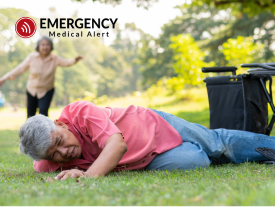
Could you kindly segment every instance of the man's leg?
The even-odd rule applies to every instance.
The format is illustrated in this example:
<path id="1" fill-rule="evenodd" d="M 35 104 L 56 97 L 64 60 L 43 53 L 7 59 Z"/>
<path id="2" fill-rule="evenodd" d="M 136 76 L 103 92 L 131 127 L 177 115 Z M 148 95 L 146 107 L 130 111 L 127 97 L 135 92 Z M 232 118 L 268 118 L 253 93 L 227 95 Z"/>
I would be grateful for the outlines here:
<path id="1" fill-rule="evenodd" d="M 36 113 L 37 108 L 38 104 L 38 100 L 36 96 L 34 98 L 28 91 L 26 92 L 27 96 L 27 118 L 28 118 L 35 115 Z"/>
<path id="2" fill-rule="evenodd" d="M 39 109 L 39 113 L 43 115 L 48 116 L 48 112 L 52 98 L 54 93 L 54 89 L 52 89 L 46 93 L 45 96 L 40 99 L 39 98 L 38 105 Z"/>
<path id="3" fill-rule="evenodd" d="M 258 134 L 251 132 L 235 130 L 220 129 L 211 130 L 215 133 L 214 139 L 220 139 L 226 147 L 226 149 L 223 154 L 219 159 L 222 161 L 226 159 L 234 163 L 240 163 L 248 161 L 264 161 L 269 160 L 263 156 L 259 153 L 255 151 L 255 148 L 263 147 L 267 147 L 275 149 L 275 138 L 262 134 Z"/>
<path id="4" fill-rule="evenodd" d="M 156 156 L 151 163 L 147 166 L 146 166 L 145 170 L 168 170 L 179 169 L 183 170 L 199 168 L 204 168 L 208 167 L 212 163 L 211 162 L 206 153 L 199 144 L 193 144 L 189 142 L 184 142 L 179 146 Z"/>
<path id="5" fill-rule="evenodd" d="M 182 119 L 171 114 L 155 110 L 153 110 L 161 116 L 171 125 L 178 131 L 182 138 L 184 142 L 199 143 L 210 158 L 215 159 L 223 163 L 231 162 L 235 163 L 239 163 L 247 161 L 263 161 L 268 159 L 259 154 L 253 149 L 260 147 L 269 147 L 275 149 L 275 138 L 266 135 L 243 131 L 221 129 L 211 130 L 205 127 L 198 124 L 190 123 Z"/>

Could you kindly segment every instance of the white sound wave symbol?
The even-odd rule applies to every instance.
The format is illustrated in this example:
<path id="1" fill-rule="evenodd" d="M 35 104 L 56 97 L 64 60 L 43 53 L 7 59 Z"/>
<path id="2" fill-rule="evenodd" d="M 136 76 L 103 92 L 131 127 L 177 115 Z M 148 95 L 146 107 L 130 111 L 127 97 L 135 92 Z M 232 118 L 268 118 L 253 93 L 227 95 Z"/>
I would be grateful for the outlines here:
<path id="1" fill-rule="evenodd" d="M 31 33 L 31 29 L 30 29 L 30 26 L 25 21 L 24 24 L 22 25 L 23 27 L 21 27 L 22 31 L 25 32 L 26 31 L 26 33 Z M 25 25 L 27 25 L 27 27 Z M 25 30 L 24 30 L 25 27 Z M 24 24 L 26 24 L 24 25 Z M 29 27 L 27 28 L 27 27 Z M 23 27 L 24 27 L 24 28 Z"/>

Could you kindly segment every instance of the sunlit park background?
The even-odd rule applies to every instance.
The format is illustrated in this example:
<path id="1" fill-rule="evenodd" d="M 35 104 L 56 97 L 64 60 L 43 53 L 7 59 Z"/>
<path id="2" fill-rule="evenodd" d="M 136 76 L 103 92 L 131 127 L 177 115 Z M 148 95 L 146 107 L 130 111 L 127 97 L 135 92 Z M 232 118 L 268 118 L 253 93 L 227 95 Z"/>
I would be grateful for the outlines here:
<path id="1" fill-rule="evenodd" d="M 119 18 L 117 27 L 110 31 L 110 38 L 54 38 L 54 53 L 66 58 L 71 58 L 79 54 L 85 58 L 73 67 L 57 69 L 55 84 L 55 94 L 50 110 L 50 119 L 56 119 L 65 105 L 78 100 L 90 101 L 100 106 L 124 107 L 133 104 L 165 111 L 190 121 L 209 127 L 209 109 L 207 93 L 203 77 L 218 75 L 216 74 L 201 74 L 201 68 L 207 66 L 237 66 L 239 75 L 247 70 L 240 68 L 240 63 L 265 62 L 275 62 L 274 52 L 275 46 L 275 4 L 269 0 L 241 1 L 217 1 L 203 0 L 175 1 L 153 0 L 128 1 L 108 0 L 80 1 L 62 0 L 57 1 L 11 0 L 0 3 L 0 77 L 21 63 L 28 54 L 34 50 L 37 39 L 48 31 L 39 29 L 31 39 L 23 39 L 17 36 L 14 30 L 15 23 L 20 17 L 27 16 L 39 22 L 39 18 Z M 7 81 L 0 90 L 5 100 L 4 106 L 0 108 L 0 205 L 275 205 L 275 170 L 273 165 L 250 163 L 235 165 L 212 166 L 208 169 L 198 169 L 191 171 L 155 172 L 117 172 L 98 179 L 83 179 L 78 183 L 73 180 L 51 183 L 46 177 L 53 177 L 57 174 L 41 174 L 34 172 L 30 158 L 19 153 L 17 131 L 26 118 L 26 83 L 28 76 L 28 71 L 13 81 Z"/>

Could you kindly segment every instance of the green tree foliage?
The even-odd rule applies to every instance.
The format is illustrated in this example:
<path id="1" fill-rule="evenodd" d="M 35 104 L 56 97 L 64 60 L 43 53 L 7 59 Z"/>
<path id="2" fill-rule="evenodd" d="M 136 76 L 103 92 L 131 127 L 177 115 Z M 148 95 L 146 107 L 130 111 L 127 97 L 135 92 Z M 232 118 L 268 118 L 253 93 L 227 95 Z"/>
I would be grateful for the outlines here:
<path id="1" fill-rule="evenodd" d="M 228 39 L 227 42 L 223 43 L 223 47 L 222 51 L 224 54 L 229 66 L 239 66 L 243 63 L 248 63 L 259 62 L 262 58 L 263 51 L 264 49 L 264 45 L 260 43 L 253 43 L 253 41 L 252 37 L 244 37 L 240 36 L 235 39 Z M 248 69 L 241 68 L 239 67 L 237 71 L 242 73 L 246 71 Z"/>
<path id="2" fill-rule="evenodd" d="M 141 38 L 144 36 L 144 32 L 136 27 L 135 23 L 126 23 L 123 30 L 121 29 L 119 25 L 115 28 L 116 38 L 112 43 L 111 47 L 115 49 L 123 58 L 125 61 L 128 73 L 127 74 L 124 81 L 130 83 L 127 87 L 128 92 L 140 90 L 140 82 L 141 76 L 139 70 L 140 66 L 137 62 L 138 48 L 139 50 L 138 43 L 139 43 Z M 136 37 L 135 39 L 132 37 Z"/>
<path id="3" fill-rule="evenodd" d="M 201 42 L 206 40 L 213 35 L 214 32 L 218 33 L 222 27 L 230 21 L 232 21 L 228 18 L 222 17 L 218 10 L 212 7 L 206 6 L 208 5 L 197 7 L 190 7 L 186 4 L 177 7 L 181 11 L 181 15 L 170 21 L 162 27 L 162 32 L 158 38 L 148 37 L 147 40 L 141 49 L 140 61 L 144 66 L 144 70 L 141 71 L 143 80 L 143 84 L 145 88 L 157 82 L 158 79 L 164 76 L 171 77 L 177 76 L 173 69 L 173 49 L 168 46 L 171 44 L 171 37 L 180 34 L 189 34 L 197 41 L 199 46 L 203 49 L 208 52 L 208 56 L 212 57 L 206 59 L 208 62 L 214 60 L 218 65 L 220 60 L 224 59 L 222 53 L 218 54 L 223 57 L 218 57 L 213 60 L 211 53 L 216 53 L 213 57 L 217 57 L 217 48 L 211 50 L 206 47 L 202 47 L 200 46 Z"/>
<path id="4" fill-rule="evenodd" d="M 204 63 L 205 53 L 200 50 L 193 38 L 189 35 L 178 35 L 171 38 L 172 44 L 171 42 L 170 46 L 174 51 L 174 61 L 173 68 L 178 77 L 173 77 L 168 83 L 175 85 L 178 90 L 182 89 L 184 85 L 197 85 L 202 82 L 202 75 L 201 68 L 206 67 L 213 66 L 214 62 Z"/>
<path id="5" fill-rule="evenodd" d="M 156 83 L 158 79 L 164 76 L 168 73 L 167 76 L 171 76 L 172 75 L 168 72 L 172 70 L 165 70 L 166 63 L 161 67 L 157 67 L 164 61 L 160 58 L 157 57 L 159 57 L 159 53 L 163 52 L 162 50 L 158 51 L 160 47 L 159 45 L 156 45 L 155 38 L 149 34 L 143 34 L 143 35 L 138 44 L 139 48 L 138 47 L 137 63 L 139 66 L 139 70 L 142 76 L 142 82 L 141 84 L 143 89 L 148 87 L 152 84 Z"/>
<path id="6" fill-rule="evenodd" d="M 158 2 L 158 0 L 131 0 L 136 3 L 137 7 L 142 7 L 146 9 L 147 9 L 152 6 L 155 2 Z M 122 3 L 122 0 L 91 0 L 94 2 L 98 2 L 108 4 L 110 4 L 114 6 L 119 5 Z M 81 2 L 85 2 L 88 0 L 71 0 L 74 1 Z"/>
<path id="7" fill-rule="evenodd" d="M 231 38 L 236 38 L 239 36 L 249 37 L 250 36 L 254 38 L 251 41 L 265 44 L 265 48 L 263 52 L 264 56 L 265 62 L 271 61 L 271 59 L 274 55 L 272 47 L 273 40 L 274 36 L 273 32 L 275 27 L 274 21 L 275 19 L 273 14 L 269 13 L 262 13 L 256 16 L 250 17 L 246 14 L 244 14 L 238 17 L 231 16 L 232 20 L 221 29 L 217 32 L 213 33 L 212 38 L 203 40 L 199 43 L 201 48 L 208 49 L 210 52 L 208 56 L 208 60 L 212 59 L 220 65 L 225 65 L 226 63 L 224 59 L 219 50 L 224 42 Z"/>
<path id="8" fill-rule="evenodd" d="M 90 73 L 88 67 L 82 62 L 84 61 L 79 61 L 78 63 L 70 67 L 66 68 L 58 68 L 56 74 L 56 79 L 55 83 L 56 91 L 56 103 L 60 105 L 61 104 L 67 104 L 73 101 L 77 98 L 84 95 L 84 91 L 94 91 L 93 88 L 92 82 L 89 77 L 90 77 Z M 77 51 L 74 44 L 73 40 L 66 38 L 60 38 L 58 42 L 55 46 L 56 53 L 62 57 L 69 59 L 77 56 Z"/>
<path id="9" fill-rule="evenodd" d="M 139 61 L 143 66 L 141 71 L 142 75 L 142 83 L 144 88 L 148 88 L 151 84 L 156 84 L 161 77 L 173 77 L 177 76 L 173 69 L 173 49 L 168 47 L 171 43 L 171 37 L 180 34 L 190 34 L 195 40 L 202 51 L 206 52 L 205 62 L 215 61 L 216 65 L 223 66 L 228 65 L 228 62 L 221 51 L 223 43 L 227 42 L 227 40 L 231 38 L 235 39 L 239 36 L 248 37 L 253 37 L 252 42 L 264 44 L 264 50 L 261 50 L 263 57 L 262 61 L 267 62 L 274 62 L 274 54 L 272 45 L 274 41 L 275 18 L 273 14 L 269 12 L 264 12 L 254 16 L 239 12 L 229 7 L 221 9 L 212 4 L 204 4 L 194 0 L 194 4 L 184 4 L 177 7 L 181 11 L 181 15 L 170 21 L 162 27 L 162 33 L 158 38 L 148 37 L 145 43 L 140 50 Z"/>
<path id="10" fill-rule="evenodd" d="M 275 1 L 273 0 L 214 0 L 216 1 L 210 0 L 192 0 L 191 6 L 201 6 L 206 4 L 209 5 L 213 6 L 219 9 L 225 9 L 230 8 L 238 12 L 247 13 L 251 15 L 256 15 L 262 12 L 268 11 L 267 12 L 275 13 Z"/>
<path id="11" fill-rule="evenodd" d="M 206 55 L 206 54 L 200 50 L 197 44 L 194 39 L 191 35 L 181 35 L 183 34 L 171 37 L 171 43 L 169 47 L 174 51 L 173 56 L 174 61 L 173 66 L 174 71 L 177 76 L 170 78 L 164 77 L 158 80 L 156 84 L 152 84 L 146 91 L 146 95 L 150 103 L 152 99 L 155 95 L 167 93 L 172 93 L 180 98 L 181 98 L 184 93 L 183 89 L 189 86 L 196 86 L 202 83 L 203 75 L 201 71 L 201 67 L 207 67 L 214 66 L 214 62 L 207 63 L 203 61 Z"/>
<path id="12" fill-rule="evenodd" d="M 124 96 L 128 86 L 129 86 L 129 82 L 127 80 L 127 76 L 128 78 L 131 74 L 131 70 L 127 70 L 127 65 L 122 56 L 113 49 L 109 47 L 103 47 L 105 48 L 101 48 L 101 54 L 102 58 L 99 62 L 100 66 L 97 71 L 97 75 L 99 76 L 98 81 L 98 90 L 99 96 L 105 94 L 109 96 Z"/>

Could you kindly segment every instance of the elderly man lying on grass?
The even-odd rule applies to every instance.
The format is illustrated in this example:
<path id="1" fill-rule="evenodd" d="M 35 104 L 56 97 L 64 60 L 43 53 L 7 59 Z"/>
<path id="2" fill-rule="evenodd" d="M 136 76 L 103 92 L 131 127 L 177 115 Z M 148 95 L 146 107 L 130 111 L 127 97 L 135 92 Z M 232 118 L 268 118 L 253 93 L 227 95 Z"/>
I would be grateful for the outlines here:
<path id="1" fill-rule="evenodd" d="M 239 163 L 249 161 L 263 161 L 268 159 L 255 151 L 255 147 L 275 147 L 275 141 L 274 137 L 243 131 L 220 129 L 210 130 L 203 126 L 188 122 L 171 114 L 151 109 L 131 105 L 126 108 L 102 108 L 85 101 L 79 101 L 68 105 L 64 108 L 59 119 L 54 121 L 42 115 L 37 115 L 30 118 L 22 125 L 19 132 L 20 140 L 20 151 L 35 160 L 33 164 L 35 170 L 39 172 L 63 171 L 57 175 L 56 179 L 63 180 L 71 177 L 76 178 L 85 176 L 90 177 L 97 177 L 101 175 L 105 175 L 114 170 L 165 170 L 180 169 L 185 170 L 200 167 L 204 168 L 209 166 L 214 159 L 222 163 Z"/>

